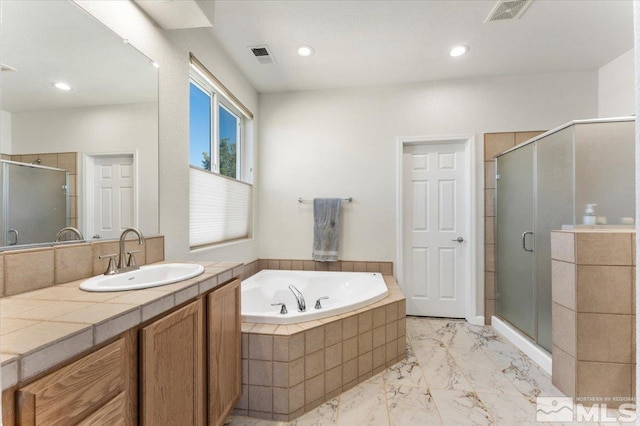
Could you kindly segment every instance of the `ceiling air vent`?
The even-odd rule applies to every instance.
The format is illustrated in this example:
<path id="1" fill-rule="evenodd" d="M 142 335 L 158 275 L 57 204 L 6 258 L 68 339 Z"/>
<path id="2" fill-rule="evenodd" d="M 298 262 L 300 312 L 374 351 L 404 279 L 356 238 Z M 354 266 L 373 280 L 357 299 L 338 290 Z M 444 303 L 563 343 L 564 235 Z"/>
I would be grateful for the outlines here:
<path id="1" fill-rule="evenodd" d="M 261 46 L 250 46 L 249 48 L 259 64 L 272 64 L 276 62 L 267 45 L 263 45 Z"/>
<path id="2" fill-rule="evenodd" d="M 485 19 L 485 23 L 493 21 L 499 21 L 519 19 L 524 12 L 534 0 L 499 0 L 494 7 L 489 16 Z"/>

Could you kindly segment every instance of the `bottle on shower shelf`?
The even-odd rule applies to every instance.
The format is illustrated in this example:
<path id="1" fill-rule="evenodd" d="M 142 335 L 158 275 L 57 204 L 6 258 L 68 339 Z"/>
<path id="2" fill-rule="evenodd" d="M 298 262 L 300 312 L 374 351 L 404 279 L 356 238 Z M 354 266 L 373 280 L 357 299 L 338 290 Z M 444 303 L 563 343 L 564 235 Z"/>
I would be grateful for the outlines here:
<path id="1" fill-rule="evenodd" d="M 583 218 L 583 224 L 588 225 L 596 225 L 596 215 L 594 209 L 597 205 L 598 204 L 586 204 L 586 207 L 585 212 Z"/>

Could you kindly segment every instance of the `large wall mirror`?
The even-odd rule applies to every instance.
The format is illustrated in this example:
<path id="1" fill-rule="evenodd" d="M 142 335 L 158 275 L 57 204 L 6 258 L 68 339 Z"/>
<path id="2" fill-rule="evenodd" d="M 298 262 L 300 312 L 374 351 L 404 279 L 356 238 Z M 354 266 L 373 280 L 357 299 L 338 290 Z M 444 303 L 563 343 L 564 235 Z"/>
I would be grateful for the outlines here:
<path id="1" fill-rule="evenodd" d="M 0 76 L 0 152 L 2 156 L 0 186 L 0 250 L 25 244 L 53 242 L 60 228 L 71 226 L 81 229 L 85 239 L 118 237 L 122 229 L 134 225 L 147 234 L 158 234 L 158 66 L 71 1 L 1 1 Z"/>

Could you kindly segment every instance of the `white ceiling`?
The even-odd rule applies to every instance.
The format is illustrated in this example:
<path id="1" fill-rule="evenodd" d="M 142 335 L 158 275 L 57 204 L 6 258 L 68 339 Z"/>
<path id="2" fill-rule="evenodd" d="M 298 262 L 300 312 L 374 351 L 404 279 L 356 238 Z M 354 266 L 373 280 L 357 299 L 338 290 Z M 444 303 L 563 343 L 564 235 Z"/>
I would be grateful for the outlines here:
<path id="1" fill-rule="evenodd" d="M 71 1 L 1 1 L 2 31 L 0 46 L 2 63 L 18 70 L 1 73 L 1 109 L 13 112 L 144 102 L 157 102 L 158 83 L 157 70 L 151 65 L 151 61 Z M 74 89 L 69 92 L 63 92 L 53 87 L 52 82 L 64 81 Z"/>
<path id="2" fill-rule="evenodd" d="M 633 47 L 633 13 L 631 0 L 535 0 L 519 20 L 483 23 L 496 2 L 481 0 L 416 1 L 350 0 L 215 0 L 214 32 L 219 41 L 248 77 L 259 92 L 268 92 L 402 83 L 498 75 L 585 70 L 595 70 Z M 246 47 L 268 44 L 277 64 L 259 65 Z M 459 58 L 451 58 L 448 54 L 451 46 L 464 43 L 472 48 L 468 54 Z M 310 45 L 316 50 L 315 56 L 300 58 L 296 52 L 300 45 Z"/>

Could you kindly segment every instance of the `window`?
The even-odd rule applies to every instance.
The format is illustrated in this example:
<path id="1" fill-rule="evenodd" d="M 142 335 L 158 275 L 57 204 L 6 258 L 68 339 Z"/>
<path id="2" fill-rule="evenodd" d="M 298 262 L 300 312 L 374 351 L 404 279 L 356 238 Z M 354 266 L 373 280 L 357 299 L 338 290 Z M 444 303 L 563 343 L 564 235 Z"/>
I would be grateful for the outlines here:
<path id="1" fill-rule="evenodd" d="M 242 120 L 239 115 L 235 113 L 221 101 L 220 97 L 215 91 L 192 79 L 190 83 L 190 165 L 214 172 L 235 179 L 240 179 L 241 127 Z M 215 117 L 212 111 L 218 111 Z M 217 126 L 217 131 L 212 130 Z"/>
<path id="2" fill-rule="evenodd" d="M 189 149 L 190 175 L 190 245 L 192 249 L 234 240 L 249 238 L 251 229 L 253 188 L 249 183 L 242 182 L 243 173 L 241 159 L 243 144 L 242 129 L 246 121 L 253 118 L 252 113 L 232 94 L 196 59 L 191 55 L 192 76 L 189 88 L 189 118 L 190 144 Z"/>

